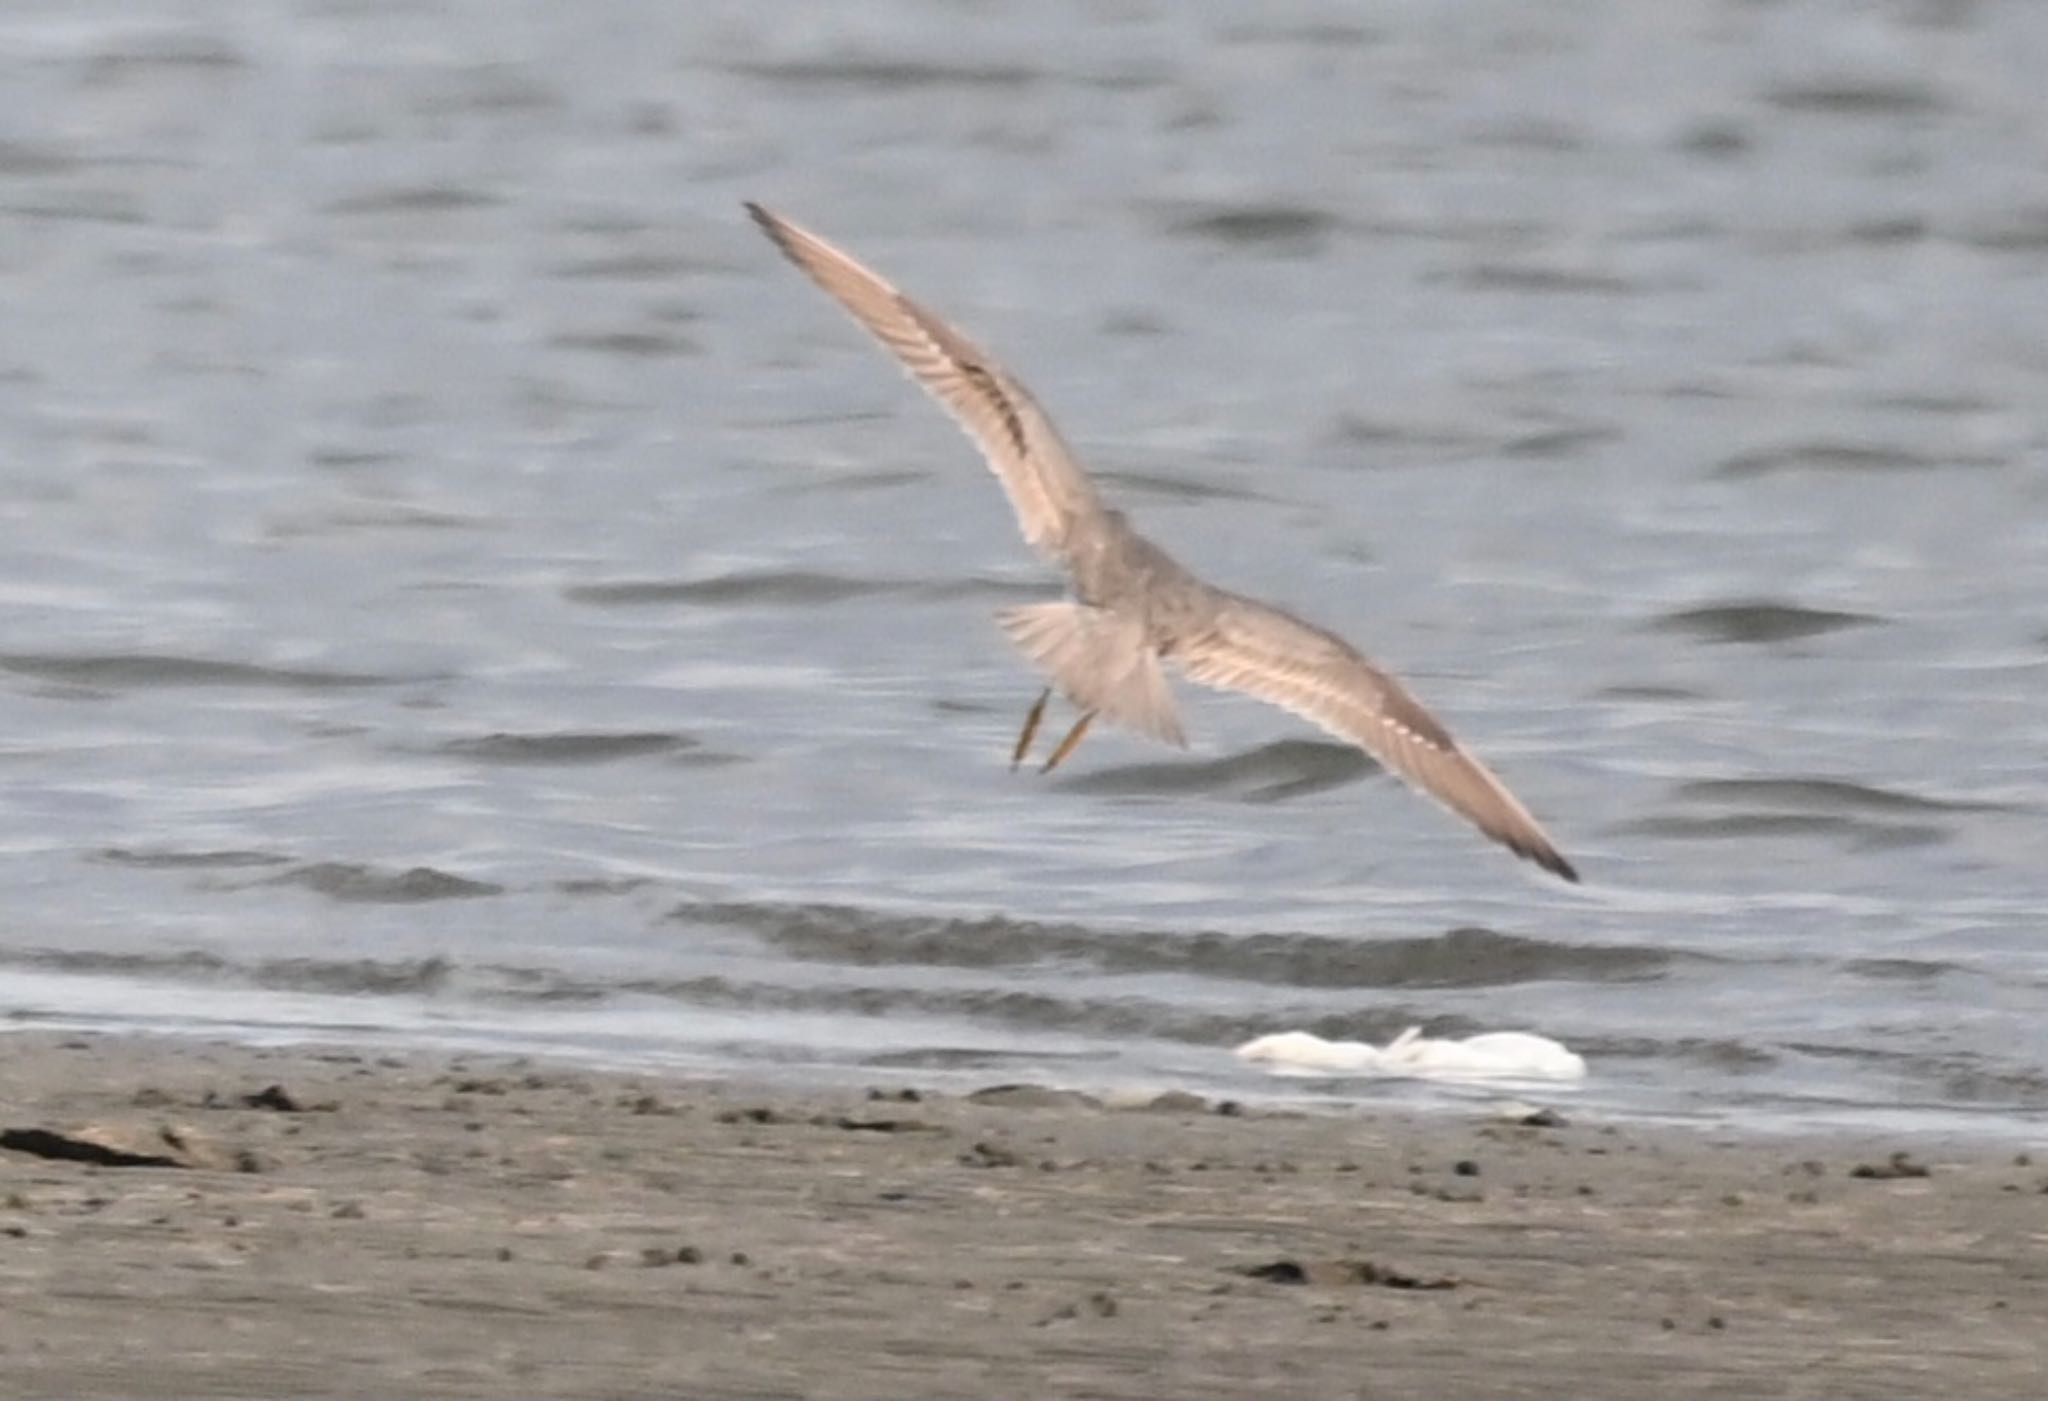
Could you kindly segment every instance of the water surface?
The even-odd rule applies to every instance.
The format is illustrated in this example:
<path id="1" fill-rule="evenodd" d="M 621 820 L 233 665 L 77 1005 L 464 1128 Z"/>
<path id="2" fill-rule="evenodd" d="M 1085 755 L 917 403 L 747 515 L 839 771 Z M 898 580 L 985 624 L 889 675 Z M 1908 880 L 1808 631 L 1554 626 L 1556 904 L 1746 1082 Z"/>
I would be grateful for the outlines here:
<path id="1" fill-rule="evenodd" d="M 1 1002 L 18 1022 L 481 1044 L 687 1066 L 1265 1089 L 1227 1048 L 1290 1026 L 1345 1040 L 1522 1028 L 1561 1038 L 1593 1063 L 1584 1099 L 1605 1112 L 2037 1131 L 2047 1105 L 2048 487 L 2042 419 L 2048 303 L 2048 12 L 2016 4 L 1477 5 L 984 7 L 914 0 L 850 7 L 356 3 L 231 8 L 76 1 L 12 5 L 0 23 L 0 282 L 11 316 L 0 363 Z M 968 448 L 743 218 L 758 198 L 846 242 L 1003 353 L 1142 525 L 1194 568 L 1339 628 L 1400 673 L 1534 807 L 1589 879 L 1576 891 L 1525 870 L 1339 747 L 1256 703 L 1188 692 L 1189 755 L 1102 734 L 1051 780 L 1005 772 L 1006 750 L 1036 685 L 989 622 L 996 607 L 1056 593 Z M 1412 1092 L 1339 1081 L 1334 1099 Z"/>

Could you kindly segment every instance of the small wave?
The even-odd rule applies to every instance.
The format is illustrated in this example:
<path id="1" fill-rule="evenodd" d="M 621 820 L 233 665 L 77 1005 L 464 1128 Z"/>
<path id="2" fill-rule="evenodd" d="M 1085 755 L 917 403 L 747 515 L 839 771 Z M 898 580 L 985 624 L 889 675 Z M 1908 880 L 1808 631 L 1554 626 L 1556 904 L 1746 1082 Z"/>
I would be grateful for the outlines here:
<path id="1" fill-rule="evenodd" d="M 1464 270 L 1458 279 L 1461 285 L 1477 290 L 1543 294 L 1588 295 L 1609 295 L 1632 294 L 1646 290 L 1640 283 L 1618 274 L 1589 269 L 1489 261 L 1475 264 Z"/>
<path id="2" fill-rule="evenodd" d="M 282 668 L 162 654 L 114 653 L 110 654 L 0 654 L 0 669 L 56 682 L 96 687 L 200 686 L 305 689 L 362 687 L 394 683 L 399 678 L 307 668 Z"/>
<path id="3" fill-rule="evenodd" d="M 669 916 L 678 922 L 744 931 L 792 958 L 853 966 L 1023 967 L 1051 963 L 1075 964 L 1112 973 L 1168 972 L 1303 988 L 1428 988 L 1497 986 L 1544 980 L 1631 981 L 1657 977 L 1684 955 L 1645 946 L 1591 946 L 1554 943 L 1468 926 L 1432 936 L 1357 941 L 1326 935 L 1189 933 L 1109 929 L 1022 920 L 1000 915 L 977 918 L 888 914 L 840 905 L 709 904 L 682 905 Z"/>
<path id="4" fill-rule="evenodd" d="M 610 896 L 626 894 L 655 884 L 653 876 L 628 876 L 567 878 L 555 881 L 552 887 L 558 892 L 574 896 Z"/>
<path id="5" fill-rule="evenodd" d="M 1873 407 L 1933 416 L 1961 416 L 1988 413 L 1998 410 L 2000 404 L 1967 391 L 1955 390 L 1921 389 L 1878 394 L 1864 401 Z"/>
<path id="6" fill-rule="evenodd" d="M 1583 1054 L 1595 1060 L 1619 1059 L 1672 1060 L 1686 1062 L 1724 1073 L 1736 1074 L 1765 1072 L 1777 1066 L 1780 1058 L 1770 1050 L 1734 1038 L 1679 1037 L 1670 1040 L 1645 1037 L 1596 1037 L 1583 1038 L 1577 1042 Z"/>
<path id="7" fill-rule="evenodd" d="M 1619 429 L 1603 425 L 1563 425 L 1531 431 L 1508 439 L 1499 445 L 1499 453 L 1504 456 L 1537 459 L 1558 459 L 1572 456 L 1620 439 L 1623 435 Z"/>
<path id="8" fill-rule="evenodd" d="M 1489 450 L 1489 439 L 1463 429 L 1437 424 L 1408 423 L 1347 413 L 1339 416 L 1331 427 L 1327 438 L 1340 446 L 1386 447 L 1415 450 L 1415 455 L 1426 455 L 1432 460 L 1473 457 Z"/>
<path id="9" fill-rule="evenodd" d="M 334 215 L 429 215 L 460 212 L 494 206 L 504 202 L 501 195 L 449 185 L 429 186 L 397 186 L 377 189 L 329 203 L 322 212 Z"/>
<path id="10" fill-rule="evenodd" d="M 1678 784 L 1672 793 L 1681 800 L 1715 803 L 1772 804 L 1795 809 L 1816 809 L 1824 811 L 1894 813 L 1971 812 L 2006 811 L 2006 806 L 1998 803 L 1934 798 L 1830 777 L 1787 777 L 1783 778 L 1694 780 Z"/>
<path id="11" fill-rule="evenodd" d="M 801 481 L 771 488 L 777 494 L 812 498 L 821 492 L 861 493 L 886 491 L 931 480 L 932 473 L 913 469 L 878 468 L 874 469 L 809 474 Z"/>
<path id="12" fill-rule="evenodd" d="M 1060 786 L 1071 791 L 1098 795 L 1149 796 L 1200 794 L 1229 797 L 1252 803 L 1274 802 L 1351 783 L 1375 771 L 1378 766 L 1357 747 L 1307 740 L 1282 740 L 1240 754 L 1214 760 L 1159 761 L 1115 766 L 1077 774 L 1061 781 Z"/>
<path id="13" fill-rule="evenodd" d="M 2048 206 L 2035 205 L 2011 210 L 1975 222 L 1959 232 L 1960 241 L 1988 251 L 2035 255 L 2048 248 Z"/>
<path id="14" fill-rule="evenodd" d="M 586 733 L 572 732 L 529 734 L 499 732 L 486 735 L 449 740 L 438 747 L 438 752 L 449 756 L 489 763 L 538 765 L 595 763 L 696 749 L 699 742 L 684 735 L 659 732 Z"/>
<path id="15" fill-rule="evenodd" d="M 1715 470 L 1715 475 L 1724 478 L 1745 478 L 1792 471 L 1889 472 L 1922 470 L 1947 465 L 1950 460 L 1933 458 L 1895 446 L 1838 442 L 1815 442 L 1749 450 L 1724 459 Z"/>
<path id="16" fill-rule="evenodd" d="M 1274 244 L 1301 244 L 1317 241 L 1339 227 L 1339 219 L 1327 211 L 1303 206 L 1279 204 L 1263 204 L 1232 207 L 1176 216 L 1168 223 L 1168 233 L 1237 245 Z"/>
<path id="17" fill-rule="evenodd" d="M 633 329 L 610 331 L 566 332 L 551 336 L 546 344 L 555 349 L 639 359 L 660 359 L 702 354 L 702 348 L 696 341 L 673 333 Z"/>
<path id="18" fill-rule="evenodd" d="M 1618 830 L 1632 835 L 1686 839 L 1741 839 L 1765 837 L 1819 836 L 1843 838 L 1866 850 L 1931 845 L 1951 840 L 1953 835 L 1947 828 L 1924 824 L 1899 824 L 1883 823 L 1842 815 L 1813 813 L 1757 812 L 1701 816 L 1662 815 L 1622 824 Z"/>
<path id="19" fill-rule="evenodd" d="M 1935 90 L 1919 82 L 1882 77 L 1847 76 L 1838 78 L 1786 83 L 1774 87 L 1763 94 L 1765 101 L 1784 110 L 1853 117 L 1926 113 L 1945 107 L 1945 101 Z"/>
<path id="20" fill-rule="evenodd" d="M 1210 500 L 1272 502 L 1277 499 L 1238 486 L 1211 483 L 1143 471 L 1109 469 L 1097 471 L 1094 475 L 1132 493 L 1152 496 L 1162 500 L 1188 502 Z"/>
<path id="21" fill-rule="evenodd" d="M 134 196 L 122 191 L 84 189 L 56 192 L 43 199 L 4 205 L 4 213 L 17 220 L 41 220 L 56 223 L 71 222 L 110 225 L 136 225 L 146 222 L 144 210 Z"/>
<path id="22" fill-rule="evenodd" d="M 563 593 L 570 601 L 606 606 L 641 606 L 658 604 L 816 606 L 899 589 L 904 585 L 891 581 L 866 580 L 807 571 L 764 571 L 739 573 L 692 580 L 633 580 L 570 586 Z"/>
<path id="23" fill-rule="evenodd" d="M 1852 959 L 1841 966 L 1852 975 L 1873 980 L 1927 982 L 1961 971 L 1960 965 L 1944 961 L 1893 957 Z"/>
<path id="24" fill-rule="evenodd" d="M 788 85 L 827 88 L 850 87 L 892 91 L 954 87 L 981 89 L 1024 87 L 1043 79 L 1043 73 L 1019 66 L 994 64 L 978 65 L 848 57 L 840 59 L 730 65 L 729 71 L 753 78 Z"/>
<path id="25" fill-rule="evenodd" d="M 1684 703 L 1703 701 L 1709 699 L 1705 692 L 1693 688 L 1656 684 L 1620 684 L 1603 687 L 1595 694 L 1597 698 L 1605 700 Z"/>
<path id="26" fill-rule="evenodd" d="M 652 282 L 668 281 L 713 270 L 715 266 L 703 260 L 668 252 L 641 252 L 620 254 L 560 263 L 548 269 L 548 275 L 563 280 L 584 281 Z"/>
<path id="27" fill-rule="evenodd" d="M 1334 48 L 1374 45 L 1384 41 L 1385 35 L 1381 29 L 1338 21 L 1308 21 L 1293 23 L 1284 21 L 1256 22 L 1226 29 L 1219 36 L 1223 43 L 1234 45 L 1260 45 L 1301 46 L 1319 51 Z"/>
<path id="28" fill-rule="evenodd" d="M 1689 633 L 1709 641 L 1724 643 L 1770 643 L 1796 640 L 1850 628 L 1873 625 L 1883 620 L 1870 615 L 1808 607 L 1764 599 L 1732 601 L 1672 611 L 1659 616 L 1651 624 L 1656 630 Z"/>
<path id="29" fill-rule="evenodd" d="M 453 530 L 478 528 L 482 522 L 477 518 L 439 509 L 390 503 L 356 504 L 340 509 L 274 519 L 266 528 L 266 537 L 275 540 L 327 537 L 343 531 L 358 530 Z"/>
<path id="30" fill-rule="evenodd" d="M 194 950 L 157 954 L 40 949 L 0 950 L 0 965 L 69 974 L 122 977 L 144 980 L 222 983 L 279 991 L 388 995 L 423 994 L 441 991 L 453 976 L 454 966 L 442 958 L 390 961 L 363 959 L 339 960 L 301 959 L 266 960 L 246 965 L 210 952 Z"/>
<path id="31" fill-rule="evenodd" d="M 41 176 L 73 173 L 86 164 L 74 151 L 56 143 L 42 144 L 10 139 L 0 139 L 0 177 Z"/>
<path id="32" fill-rule="evenodd" d="M 1377 1028 L 1388 1015 L 1404 1027 L 1419 1015 L 1414 1008 L 1375 1009 L 1371 1016 L 1346 1014 L 1316 1015 L 1285 1010 L 1261 1015 L 1202 1011 L 1140 996 L 1086 997 L 1004 988 L 931 988 L 860 985 L 790 985 L 713 976 L 639 980 L 616 986 L 536 989 L 526 995 L 550 1000 L 573 994 L 624 994 L 723 1010 L 862 1016 L 879 1019 L 913 1016 L 1112 1039 L 1148 1039 L 1211 1047 L 1236 1046 L 1270 1026 L 1275 1016 L 1333 1040 L 1351 1036 L 1395 1033 Z"/>
<path id="33" fill-rule="evenodd" d="M 120 46 L 93 53 L 86 61 L 85 76 L 88 83 L 102 84 L 142 73 L 182 72 L 193 73 L 240 70 L 251 66 L 248 57 L 225 40 L 199 33 L 166 33 L 119 41 Z"/>
<path id="34" fill-rule="evenodd" d="M 105 848 L 96 854 L 99 860 L 146 869 L 239 869 L 286 864 L 292 859 L 279 853 L 232 849 L 204 851 L 138 850 L 122 848 Z"/>
<path id="35" fill-rule="evenodd" d="M 472 898 L 503 893 L 500 885 L 473 880 L 419 865 L 399 872 L 356 863 L 322 862 L 304 865 L 264 880 L 260 884 L 300 886 L 344 903 L 416 903 L 455 898 Z"/>

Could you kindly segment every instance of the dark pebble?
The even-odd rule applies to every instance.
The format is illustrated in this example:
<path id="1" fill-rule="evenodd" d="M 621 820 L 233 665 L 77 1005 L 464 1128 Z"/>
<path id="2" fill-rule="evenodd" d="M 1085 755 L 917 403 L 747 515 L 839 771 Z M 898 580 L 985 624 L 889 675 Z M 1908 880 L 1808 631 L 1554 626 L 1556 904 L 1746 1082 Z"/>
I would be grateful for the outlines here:
<path id="1" fill-rule="evenodd" d="M 304 1108 L 282 1085 L 273 1084 L 260 1091 L 243 1095 L 240 1102 L 246 1107 L 286 1113 L 302 1113 Z"/>
<path id="2" fill-rule="evenodd" d="M 1861 1164 L 1852 1169 L 1850 1177 L 1860 1179 L 1889 1180 L 1909 1178 L 1924 1178 L 1931 1175 L 1931 1170 L 1911 1158 L 1907 1151 L 1894 1151 L 1884 1164 Z"/>

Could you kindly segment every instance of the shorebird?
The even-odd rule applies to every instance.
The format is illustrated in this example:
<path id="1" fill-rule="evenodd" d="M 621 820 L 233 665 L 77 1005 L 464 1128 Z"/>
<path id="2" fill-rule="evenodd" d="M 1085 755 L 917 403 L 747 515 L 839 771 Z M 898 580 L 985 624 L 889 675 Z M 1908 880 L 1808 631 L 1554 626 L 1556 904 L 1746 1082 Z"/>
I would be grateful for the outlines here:
<path id="1" fill-rule="evenodd" d="M 1072 598 L 1004 609 L 997 618 L 1009 638 L 1052 680 L 1029 709 L 1011 756 L 1013 769 L 1026 758 L 1055 687 L 1075 705 L 1079 717 L 1042 766 L 1048 773 L 1071 754 L 1096 717 L 1182 748 L 1187 742 L 1162 663 L 1201 685 L 1241 692 L 1290 710 L 1355 746 L 1512 852 L 1571 882 L 1579 876 L 1524 805 L 1396 680 L 1336 635 L 1270 605 L 1209 585 L 1131 527 L 1122 512 L 1106 506 L 1044 411 L 1009 371 L 957 330 L 825 239 L 749 201 L 745 209 L 779 249 L 898 359 L 910 376 L 944 406 L 973 440 L 1009 498 L 1026 542 L 1070 576 Z"/>

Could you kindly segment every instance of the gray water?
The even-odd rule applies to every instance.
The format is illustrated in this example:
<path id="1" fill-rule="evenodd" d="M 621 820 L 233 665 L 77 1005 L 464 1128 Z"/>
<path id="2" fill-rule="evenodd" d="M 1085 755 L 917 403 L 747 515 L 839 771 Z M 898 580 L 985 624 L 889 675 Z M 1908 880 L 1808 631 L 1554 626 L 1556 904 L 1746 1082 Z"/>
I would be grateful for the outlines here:
<path id="1" fill-rule="evenodd" d="M 1228 1047 L 1291 1026 L 1345 1038 L 1526 1028 L 1564 1040 L 1593 1064 L 1581 1102 L 1621 1114 L 2037 1132 L 2048 1107 L 2048 438 L 2048 8 L 2028 3 L 1313 4 L 799 5 L 332 0 L 280 5 L 50 0 L 0 12 L 0 901 L 0 1007 L 17 1023 L 484 1046 L 714 1070 L 1270 1090 Z M 1007 748 L 1037 684 L 989 621 L 1002 604 L 1057 594 L 968 446 L 745 221 L 755 197 L 844 242 L 999 350 L 1145 529 L 1199 571 L 1347 632 L 1506 776 L 1589 877 L 1583 890 L 1545 880 L 1280 711 L 1190 691 L 1191 755 L 1101 733 L 1052 779 L 1006 772 Z M 1328 1099 L 1444 1093 L 1337 1081 Z"/>

